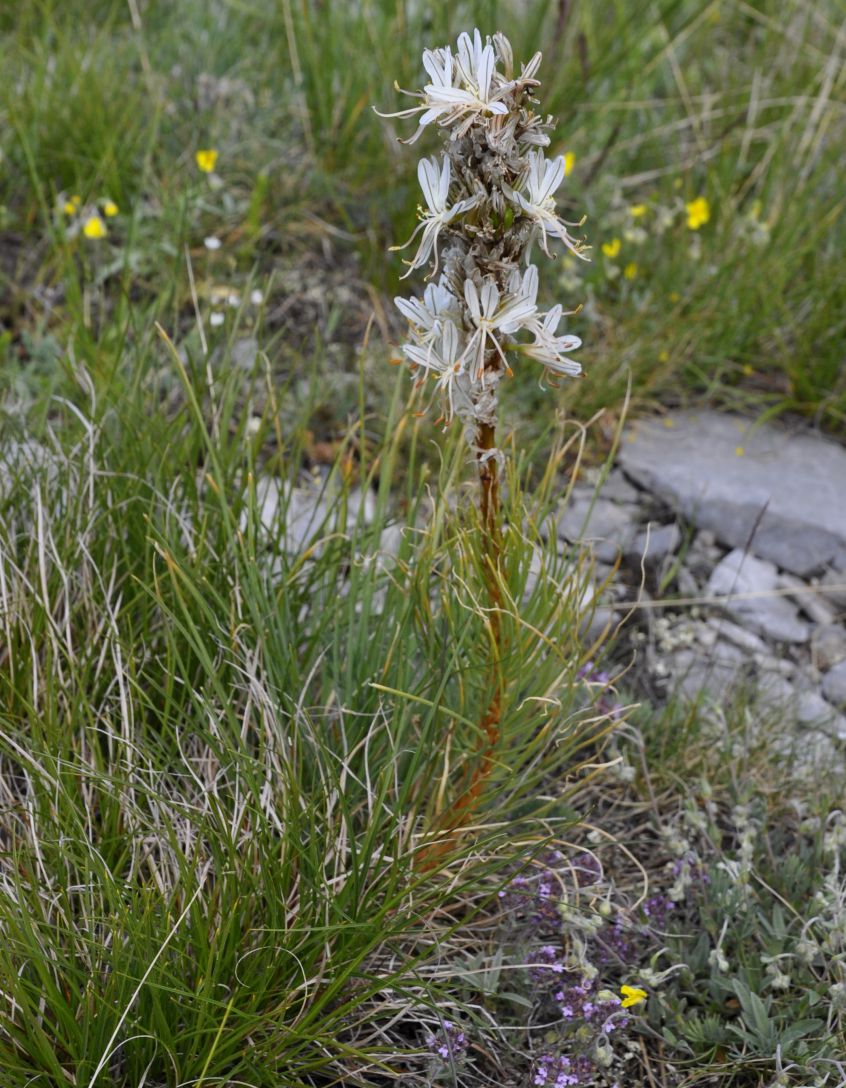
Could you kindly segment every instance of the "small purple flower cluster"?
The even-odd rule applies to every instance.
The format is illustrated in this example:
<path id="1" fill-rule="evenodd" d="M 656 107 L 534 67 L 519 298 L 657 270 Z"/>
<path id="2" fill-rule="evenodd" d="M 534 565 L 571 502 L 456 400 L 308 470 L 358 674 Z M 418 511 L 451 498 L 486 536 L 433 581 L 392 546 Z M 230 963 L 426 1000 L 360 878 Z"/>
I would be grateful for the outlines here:
<path id="1" fill-rule="evenodd" d="M 597 963 L 604 966 L 611 964 L 632 964 L 636 958 L 636 947 L 622 915 L 617 914 L 613 922 L 601 928 L 596 935 L 594 958 Z"/>
<path id="2" fill-rule="evenodd" d="M 565 965 L 560 959 L 560 952 L 554 945 L 544 945 L 531 954 L 532 962 L 529 967 L 529 976 L 532 983 L 536 986 L 540 987 L 551 984 L 556 978 L 565 972 Z"/>
<path id="3" fill-rule="evenodd" d="M 675 903 L 668 897 L 662 894 L 657 894 L 644 901 L 640 908 L 643 919 L 642 930 L 649 931 L 662 931 L 666 929 L 670 914 L 675 908 Z"/>
<path id="4" fill-rule="evenodd" d="M 695 854 L 691 852 L 678 859 L 673 863 L 671 871 L 674 878 L 677 878 L 684 873 L 692 884 L 702 886 L 710 884 L 710 877 L 705 868 L 698 860 Z"/>
<path id="5" fill-rule="evenodd" d="M 622 1006 L 620 998 L 608 992 L 602 996 L 598 995 L 596 982 L 584 979 L 570 984 L 554 993 L 554 998 L 564 1019 L 568 1021 L 576 1021 L 593 1027 L 606 1035 L 619 1028 L 626 1028 L 630 1018 L 625 1014 L 616 1015 Z"/>
<path id="6" fill-rule="evenodd" d="M 561 897 L 561 878 L 554 868 L 564 860 L 564 855 L 559 850 L 553 850 L 543 859 L 544 869 L 532 874 L 520 874 L 513 878 L 508 887 L 498 893 L 502 907 L 505 911 L 521 917 L 540 929 L 547 931 L 560 929 L 561 919 L 558 907 Z"/>
<path id="7" fill-rule="evenodd" d="M 460 1027 L 450 1020 L 444 1020 L 439 1030 L 435 1033 L 430 1033 L 425 1036 L 424 1043 L 434 1057 L 438 1058 L 444 1062 L 454 1063 L 456 1059 L 466 1052 L 468 1044 L 466 1034 Z"/>
<path id="8" fill-rule="evenodd" d="M 578 676 L 590 688 L 598 688 L 602 689 L 594 701 L 594 705 L 599 712 L 616 719 L 622 714 L 623 705 L 613 697 L 613 691 L 610 687 L 611 681 L 610 674 L 604 670 L 595 670 L 593 661 L 588 661 L 578 672 Z"/>
<path id="9" fill-rule="evenodd" d="M 544 1054 L 537 1058 L 532 1069 L 532 1084 L 540 1088 L 567 1088 L 571 1086 L 588 1083 L 594 1071 L 594 1063 L 584 1056 L 571 1058 L 566 1055 Z"/>
<path id="10" fill-rule="evenodd" d="M 580 888 L 596 885 L 602 880 L 603 874 L 601 863 L 593 854 L 585 852 L 576 856 L 572 862 L 572 869 L 575 875 L 577 884 Z"/>
<path id="11" fill-rule="evenodd" d="M 605 965 L 614 963 L 632 965 L 642 960 L 645 949 L 655 933 L 666 930 L 670 914 L 675 908 L 676 904 L 664 894 L 658 894 L 641 903 L 639 922 L 633 922 L 626 914 L 618 913 L 612 922 L 600 929 L 595 938 L 595 958 L 597 963 Z"/>

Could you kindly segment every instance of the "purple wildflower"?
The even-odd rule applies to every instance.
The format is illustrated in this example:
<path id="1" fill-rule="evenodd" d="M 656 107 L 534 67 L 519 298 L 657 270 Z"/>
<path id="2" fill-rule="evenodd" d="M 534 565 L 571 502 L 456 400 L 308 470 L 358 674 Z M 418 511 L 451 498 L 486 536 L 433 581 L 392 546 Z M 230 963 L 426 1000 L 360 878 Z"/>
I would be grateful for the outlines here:
<path id="1" fill-rule="evenodd" d="M 539 1088 L 566 1088 L 580 1083 L 579 1073 L 575 1071 L 575 1063 L 566 1055 L 559 1055 L 545 1054 L 536 1059 L 532 1072 L 532 1083 Z"/>
<path id="2" fill-rule="evenodd" d="M 432 1055 L 446 1062 L 454 1063 L 467 1049 L 468 1043 L 466 1035 L 460 1026 L 449 1020 L 444 1020 L 440 1029 L 435 1033 L 428 1033 L 424 1039 L 424 1045 L 428 1048 Z"/>
<path id="3" fill-rule="evenodd" d="M 533 984 L 537 986 L 549 985 L 555 976 L 563 974 L 565 970 L 565 966 L 561 959 L 559 950 L 554 945 L 543 945 L 531 954 L 532 963 L 529 967 L 529 976 Z"/>

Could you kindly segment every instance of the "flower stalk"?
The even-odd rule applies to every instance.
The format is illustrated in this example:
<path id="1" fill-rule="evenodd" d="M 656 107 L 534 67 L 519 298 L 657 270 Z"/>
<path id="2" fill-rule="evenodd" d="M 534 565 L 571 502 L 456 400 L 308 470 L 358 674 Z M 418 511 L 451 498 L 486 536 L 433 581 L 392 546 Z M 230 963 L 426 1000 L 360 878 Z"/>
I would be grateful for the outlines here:
<path id="1" fill-rule="evenodd" d="M 486 591 L 489 632 L 488 702 L 480 720 L 480 749 L 474 770 L 451 808 L 440 816 L 439 827 L 453 833 L 465 825 L 477 806 L 502 741 L 502 611 L 503 545 L 499 492 L 503 455 L 496 445 L 499 385 L 523 359 L 542 363 L 549 375 L 578 376 L 582 368 L 569 354 L 580 346 L 580 339 L 558 329 L 569 312 L 558 305 L 543 313 L 538 308 L 538 268 L 530 261 L 534 241 L 548 258 L 555 242 L 585 260 L 586 245 L 569 232 L 574 224 L 559 217 L 554 199 L 567 174 L 565 155 L 546 158 L 553 118 L 542 116 L 536 96 L 540 52 L 516 73 L 511 45 L 502 33 L 484 39 L 478 30 L 459 35 L 455 54 L 450 46 L 424 51 L 422 63 L 430 80 L 419 92 L 407 92 L 417 104 L 386 117 L 417 117 L 418 127 L 406 143 L 414 143 L 430 126 L 443 131 L 444 156 L 422 159 L 417 172 L 426 206 L 420 210 L 420 223 L 402 249 L 421 238 L 403 279 L 417 269 L 431 266 L 423 298 L 395 298 L 396 305 L 409 322 L 409 338 L 402 348 L 418 387 L 431 387 L 431 397 L 439 399 L 446 426 L 458 416 L 477 467 L 480 487 L 481 560 Z"/>

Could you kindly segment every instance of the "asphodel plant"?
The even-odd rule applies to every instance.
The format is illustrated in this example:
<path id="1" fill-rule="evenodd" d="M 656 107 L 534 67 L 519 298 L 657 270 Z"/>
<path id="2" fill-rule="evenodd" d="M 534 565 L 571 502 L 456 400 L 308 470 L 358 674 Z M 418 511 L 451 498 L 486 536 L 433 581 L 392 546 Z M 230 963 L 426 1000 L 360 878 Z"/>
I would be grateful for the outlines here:
<path id="1" fill-rule="evenodd" d="M 501 32 L 483 40 L 479 30 L 459 35 L 455 54 L 450 46 L 424 51 L 423 64 L 430 81 L 418 92 L 408 92 L 418 103 L 386 117 L 418 117 L 417 130 L 404 142 L 412 144 L 431 126 L 443 133 L 443 154 L 422 159 L 417 171 L 426 207 L 420 207 L 420 223 L 402 250 L 420 239 L 403 278 L 428 267 L 423 297 L 396 297 L 396 305 L 409 322 L 409 337 L 401 347 L 418 385 L 432 390 L 446 425 L 458 416 L 477 467 L 480 484 L 480 515 L 491 646 L 491 696 L 480 722 L 484 748 L 471 779 L 449 814 L 454 829 L 469 817 L 481 792 L 501 736 L 501 688 L 498 665 L 501 649 L 501 632 L 503 540 L 498 486 L 503 457 L 496 442 L 499 384 L 525 362 L 539 363 L 553 375 L 578 376 L 582 367 L 568 355 L 582 342 L 560 328 L 567 314 L 559 304 L 542 313 L 538 307 L 538 267 L 530 261 L 534 242 L 547 258 L 552 256 L 551 243 L 584 258 L 586 246 L 568 232 L 575 225 L 557 215 L 555 196 L 566 176 L 565 156 L 546 157 L 553 120 L 540 114 L 536 96 L 541 58 L 539 51 L 516 73 L 511 45 Z"/>

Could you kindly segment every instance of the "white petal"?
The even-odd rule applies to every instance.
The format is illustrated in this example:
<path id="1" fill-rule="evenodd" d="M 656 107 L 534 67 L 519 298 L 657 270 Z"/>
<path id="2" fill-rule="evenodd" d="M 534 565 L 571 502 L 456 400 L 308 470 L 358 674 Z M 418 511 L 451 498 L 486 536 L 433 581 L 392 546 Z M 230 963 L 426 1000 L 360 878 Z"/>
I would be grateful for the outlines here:
<path id="1" fill-rule="evenodd" d="M 563 308 L 559 303 L 549 310 L 544 319 L 543 324 L 544 331 L 550 335 L 554 335 L 560 321 L 563 312 Z"/>
<path id="2" fill-rule="evenodd" d="M 474 322 L 477 326 L 481 319 L 481 312 L 478 291 L 475 284 L 471 279 L 465 280 L 465 300 Z"/>
<path id="3" fill-rule="evenodd" d="M 450 159 L 445 156 L 443 162 L 440 174 L 438 194 L 439 198 L 439 207 L 442 209 L 446 207 L 451 175 L 451 166 Z"/>
<path id="4" fill-rule="evenodd" d="M 538 202 L 542 202 L 551 196 L 560 187 L 565 175 L 565 162 L 563 156 L 559 156 L 549 164 L 547 162 L 541 189 L 538 195 Z"/>
<path id="5" fill-rule="evenodd" d="M 439 179 L 439 170 L 435 159 L 422 159 L 418 165 L 418 178 L 424 197 L 429 208 L 432 212 L 436 212 L 440 209 L 437 200 L 437 187 Z"/>
<path id="6" fill-rule="evenodd" d="M 484 101 L 488 100 L 491 80 L 494 68 L 495 60 L 494 52 L 492 46 L 487 46 L 481 53 L 477 70 L 476 75 L 479 91 L 479 97 Z"/>
<path id="7" fill-rule="evenodd" d="M 523 211 L 528 215 L 535 218 L 537 214 L 537 208 L 520 193 L 515 193 L 516 200 Z"/>
<path id="8" fill-rule="evenodd" d="M 452 81 L 453 62 L 450 47 L 433 50 L 425 50 L 423 54 L 423 63 L 426 70 L 435 84 L 442 86 L 450 86 Z"/>
<path id="9" fill-rule="evenodd" d="M 420 118 L 418 124 L 419 126 L 414 136 L 407 141 L 409 144 L 415 142 L 425 126 L 435 121 L 441 116 L 444 111 L 443 107 L 429 108 Z"/>
<path id="10" fill-rule="evenodd" d="M 496 326 L 506 333 L 513 333 L 524 327 L 528 319 L 533 316 L 536 311 L 536 305 L 529 300 L 519 298 L 514 300 L 503 308 L 497 317 Z"/>
<path id="11" fill-rule="evenodd" d="M 483 315 L 487 318 L 491 317 L 495 312 L 499 304 L 500 293 L 498 288 L 493 280 L 486 280 L 482 287 L 481 296 L 481 305 Z"/>
<path id="12" fill-rule="evenodd" d="M 425 306 L 421 304 L 418 299 L 406 299 L 402 297 L 396 297 L 394 300 L 396 306 L 411 324 L 427 329 L 431 328 L 433 321 L 433 316 Z"/>
<path id="13" fill-rule="evenodd" d="M 409 344 L 404 344 L 401 349 L 407 357 L 415 364 L 423 367 L 428 370 L 436 370 L 441 371 L 443 368 L 440 360 L 431 347 L 421 347 Z"/>
<path id="14" fill-rule="evenodd" d="M 454 324 L 450 321 L 445 321 L 443 328 L 441 347 L 441 357 L 444 364 L 450 366 L 454 364 L 459 355 L 459 335 L 458 330 Z"/>
<path id="15" fill-rule="evenodd" d="M 544 360 L 546 366 L 558 372 L 566 375 L 575 377 L 582 373 L 582 367 L 578 362 L 564 357 L 560 357 L 553 359 Z"/>
<path id="16" fill-rule="evenodd" d="M 472 82 L 473 78 L 474 67 L 472 55 L 472 44 L 469 35 L 464 31 L 459 37 L 457 41 L 457 62 L 462 79 L 466 84 Z"/>
<path id="17" fill-rule="evenodd" d="M 442 225 L 436 220 L 431 220 L 426 223 L 420 245 L 416 254 L 408 270 L 402 278 L 408 275 L 416 268 L 420 267 L 425 264 L 429 257 L 436 242 Z"/>
<path id="18" fill-rule="evenodd" d="M 527 268 L 523 277 L 520 292 L 523 297 L 530 300 L 533 304 L 536 302 L 538 287 L 538 268 L 531 263 Z"/>

